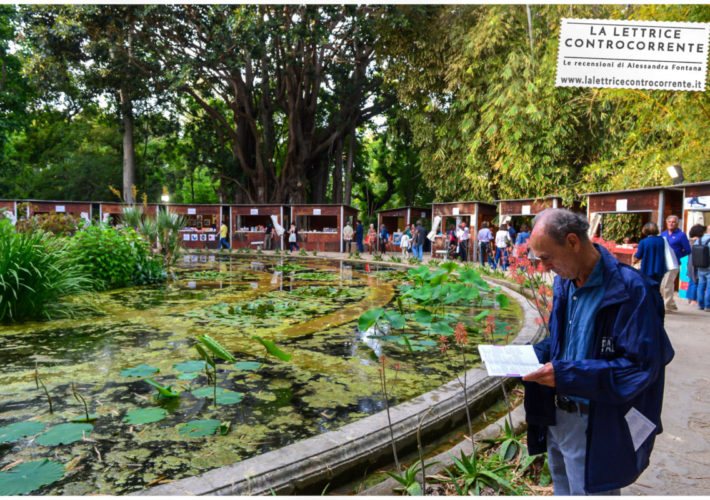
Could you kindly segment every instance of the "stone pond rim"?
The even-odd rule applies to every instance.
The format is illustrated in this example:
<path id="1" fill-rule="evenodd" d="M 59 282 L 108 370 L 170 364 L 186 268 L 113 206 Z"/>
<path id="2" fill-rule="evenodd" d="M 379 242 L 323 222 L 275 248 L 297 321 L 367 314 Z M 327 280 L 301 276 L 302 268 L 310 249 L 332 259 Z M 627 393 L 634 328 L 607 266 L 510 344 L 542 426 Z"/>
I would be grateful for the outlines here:
<path id="1" fill-rule="evenodd" d="M 339 428 L 233 464 L 214 469 L 200 475 L 182 479 L 137 492 L 131 495 L 280 495 L 296 494 L 373 463 L 391 454 L 391 445 L 386 410 Z M 436 389 L 400 404 L 390 409 L 394 436 L 399 450 L 416 445 L 416 433 L 420 418 L 433 408 L 422 425 L 422 436 L 441 434 L 465 419 L 464 399 L 459 382 L 453 380 Z M 470 408 L 482 410 L 500 395 L 500 379 L 488 377 L 483 366 L 468 371 L 468 393 Z M 491 280 L 502 287 L 507 294 L 517 301 L 523 311 L 523 324 L 518 334 L 511 344 L 518 345 L 537 342 L 544 334 L 544 328 L 535 325 L 536 312 L 527 299 L 499 280 Z"/>

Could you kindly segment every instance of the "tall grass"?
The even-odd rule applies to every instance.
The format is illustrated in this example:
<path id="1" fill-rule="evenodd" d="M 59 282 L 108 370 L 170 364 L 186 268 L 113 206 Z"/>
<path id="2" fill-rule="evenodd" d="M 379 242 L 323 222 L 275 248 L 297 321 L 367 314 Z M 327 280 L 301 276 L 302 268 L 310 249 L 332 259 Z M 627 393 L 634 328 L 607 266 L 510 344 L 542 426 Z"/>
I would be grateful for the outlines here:
<path id="1" fill-rule="evenodd" d="M 75 306 L 67 302 L 60 301 L 61 297 L 79 294 L 92 288 L 92 283 L 70 252 L 67 241 L 63 238 L 57 238 L 39 230 L 27 233 L 17 233 L 8 220 L 0 220 L 0 322 L 14 322 L 28 319 L 51 318 L 72 315 Z"/>

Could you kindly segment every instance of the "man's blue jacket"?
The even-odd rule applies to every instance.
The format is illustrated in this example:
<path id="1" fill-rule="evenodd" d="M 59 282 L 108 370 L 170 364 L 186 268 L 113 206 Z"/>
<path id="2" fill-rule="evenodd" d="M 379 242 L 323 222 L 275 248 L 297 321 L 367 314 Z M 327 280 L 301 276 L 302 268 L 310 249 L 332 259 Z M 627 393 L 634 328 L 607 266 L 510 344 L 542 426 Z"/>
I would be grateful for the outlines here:
<path id="1" fill-rule="evenodd" d="M 525 405 L 528 428 L 528 444 L 530 455 L 545 452 L 547 427 L 555 423 L 554 393 L 590 399 L 589 417 L 586 439 L 585 489 L 590 493 L 620 488 L 632 484 L 648 465 L 656 434 L 662 433 L 661 419 L 665 366 L 673 359 L 674 352 L 663 326 L 664 308 L 660 294 L 640 272 L 620 262 L 602 247 L 595 245 L 603 260 L 605 291 L 594 325 L 591 359 L 576 361 L 561 361 L 564 342 L 568 292 L 571 281 L 555 277 L 553 307 L 550 317 L 551 336 L 534 347 L 540 363 L 553 362 L 556 389 L 533 383 L 525 383 Z M 633 406 L 657 426 L 654 431 L 635 452 L 625 415 Z"/>

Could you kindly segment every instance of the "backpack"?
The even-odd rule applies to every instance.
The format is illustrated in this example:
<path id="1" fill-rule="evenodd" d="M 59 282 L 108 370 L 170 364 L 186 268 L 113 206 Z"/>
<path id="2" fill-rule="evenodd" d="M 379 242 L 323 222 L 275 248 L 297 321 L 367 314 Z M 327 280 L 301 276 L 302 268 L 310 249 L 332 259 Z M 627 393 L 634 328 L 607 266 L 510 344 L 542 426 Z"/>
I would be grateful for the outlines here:
<path id="1" fill-rule="evenodd" d="M 698 242 L 691 247 L 691 261 L 693 266 L 697 269 L 707 268 L 710 267 L 710 250 L 707 243 L 703 244 Z"/>

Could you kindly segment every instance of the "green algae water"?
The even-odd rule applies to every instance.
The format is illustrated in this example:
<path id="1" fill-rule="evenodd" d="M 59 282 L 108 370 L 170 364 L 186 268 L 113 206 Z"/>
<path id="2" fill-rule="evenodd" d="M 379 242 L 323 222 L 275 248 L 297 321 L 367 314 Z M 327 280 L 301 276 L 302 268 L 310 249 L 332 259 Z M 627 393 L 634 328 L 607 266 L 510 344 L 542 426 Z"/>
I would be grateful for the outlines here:
<path id="1" fill-rule="evenodd" d="M 61 480 L 35 490 L 32 494 L 126 494 L 157 484 L 199 474 L 328 431 L 385 409 L 375 356 L 386 356 L 390 367 L 399 362 L 396 385 L 388 403 L 397 404 L 449 382 L 462 367 L 454 348 L 442 355 L 436 339 L 408 324 L 403 330 L 359 331 L 358 317 L 376 306 L 395 311 L 401 285 L 408 283 L 406 273 L 383 264 L 277 258 L 258 255 L 238 256 L 186 255 L 167 284 L 106 292 L 93 297 L 90 309 L 79 318 L 0 327 L 0 429 L 19 422 L 40 422 L 47 430 L 86 414 L 80 395 L 95 418 L 76 442 L 52 445 L 34 435 L 3 442 L 0 431 L 0 468 L 17 461 L 55 460 L 69 469 Z M 520 329 L 523 314 L 516 302 L 500 311 L 491 295 L 480 298 L 475 307 L 452 307 L 446 312 L 469 326 L 479 312 L 488 308 L 494 317 L 494 342 L 501 343 Z M 235 356 L 236 362 L 217 361 L 217 403 L 215 408 L 213 385 L 195 348 L 198 336 L 207 333 Z M 254 335 L 273 342 L 292 357 L 287 363 L 267 354 Z M 186 424 L 197 420 L 215 422 L 210 433 L 186 432 Z M 178 398 L 160 398 L 148 377 L 180 394 Z M 35 366 L 52 399 L 52 415 L 43 389 L 34 382 Z M 136 410 L 151 410 L 158 420 L 138 423 Z M 474 348 L 468 347 L 467 367 L 480 362 Z M 482 336 L 469 333 L 469 346 L 483 341 Z M 128 370 L 143 365 L 149 371 L 142 373 Z M 401 337 L 406 333 L 411 340 L 410 351 Z M 407 313 L 415 313 L 405 301 Z"/>

